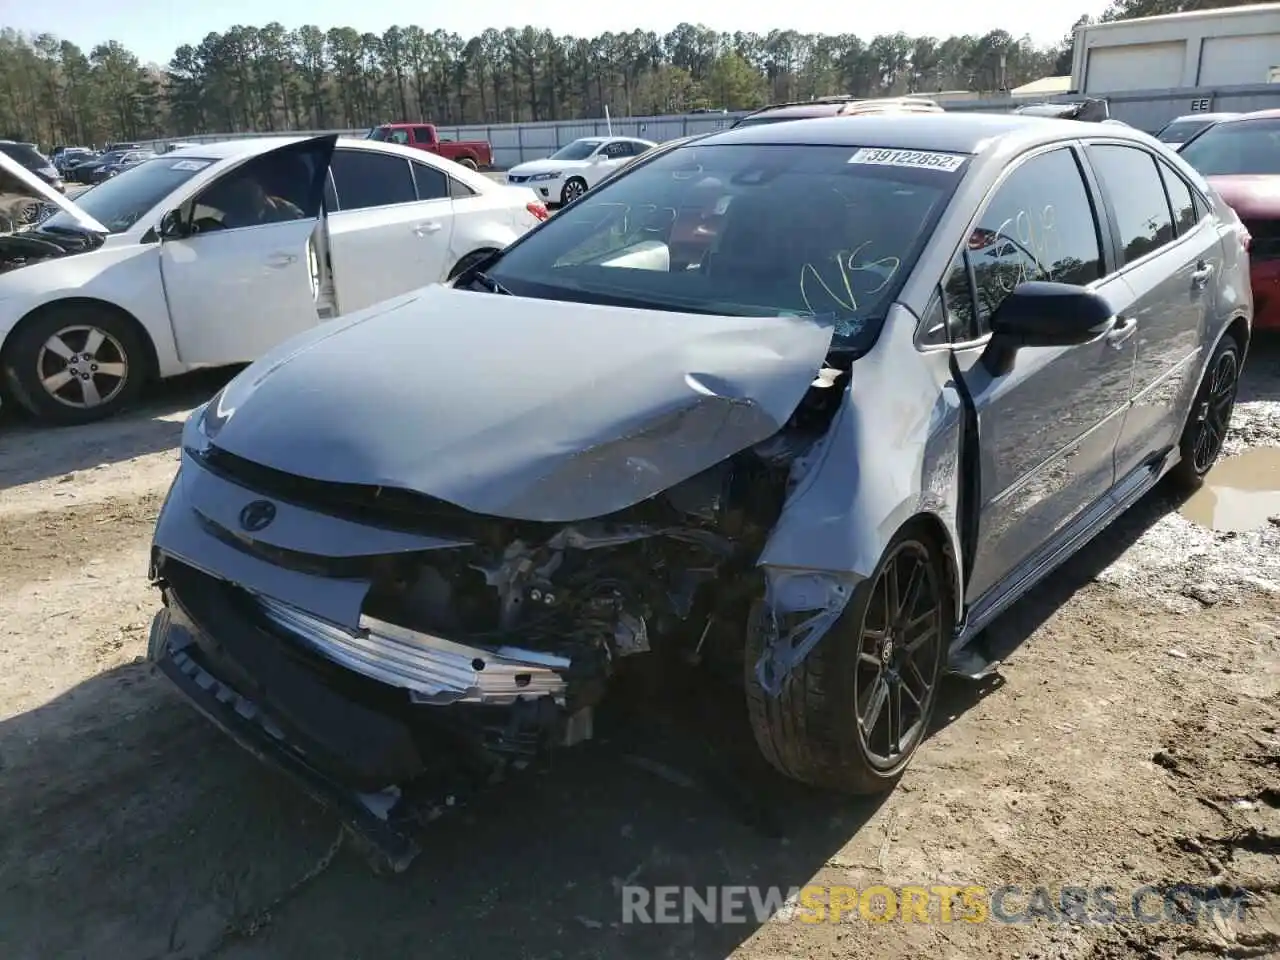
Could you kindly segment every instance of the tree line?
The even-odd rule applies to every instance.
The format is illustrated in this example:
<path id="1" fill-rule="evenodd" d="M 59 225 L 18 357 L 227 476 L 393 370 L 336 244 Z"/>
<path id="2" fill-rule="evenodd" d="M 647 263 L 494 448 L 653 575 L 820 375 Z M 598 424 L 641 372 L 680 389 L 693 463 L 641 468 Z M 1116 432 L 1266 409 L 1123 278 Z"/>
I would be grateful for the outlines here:
<path id="1" fill-rule="evenodd" d="M 773 102 L 839 94 L 874 96 L 959 90 L 999 92 L 1047 75 L 1070 73 L 1072 34 L 1048 49 L 1002 30 L 940 39 L 895 33 L 867 39 L 852 34 L 724 33 L 684 22 L 665 35 L 639 30 L 579 39 L 529 27 L 487 30 L 473 38 L 418 26 L 392 27 L 382 34 L 271 23 L 261 27 L 237 26 L 177 49 L 167 65 L 145 64 L 121 43 L 109 40 L 88 51 L 48 33 L 31 36 L 0 29 L 0 135 L 44 145 L 154 139 L 208 133 L 368 127 L 392 120 L 430 120 L 447 126 L 600 117 L 607 106 L 615 117 L 669 114 L 702 108 L 738 110 Z M 1236 4 L 1241 0 L 1113 0 L 1102 20 Z"/>

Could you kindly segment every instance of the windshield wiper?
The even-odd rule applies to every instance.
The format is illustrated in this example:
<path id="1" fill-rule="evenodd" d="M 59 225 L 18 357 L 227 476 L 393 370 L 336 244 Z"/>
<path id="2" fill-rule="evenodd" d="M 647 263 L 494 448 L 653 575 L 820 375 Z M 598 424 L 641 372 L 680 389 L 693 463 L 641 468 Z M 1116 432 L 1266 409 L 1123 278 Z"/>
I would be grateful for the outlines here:
<path id="1" fill-rule="evenodd" d="M 510 290 L 506 288 L 484 272 L 477 271 L 471 275 L 467 284 L 479 283 L 483 288 L 492 293 L 496 294 L 509 296 L 513 295 Z"/>

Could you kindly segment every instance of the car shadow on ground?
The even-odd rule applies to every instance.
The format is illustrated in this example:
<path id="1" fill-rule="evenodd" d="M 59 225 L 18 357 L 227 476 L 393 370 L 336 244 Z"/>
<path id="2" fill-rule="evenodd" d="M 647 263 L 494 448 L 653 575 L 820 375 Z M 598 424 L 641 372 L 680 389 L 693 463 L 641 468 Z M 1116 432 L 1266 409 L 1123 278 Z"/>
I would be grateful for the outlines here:
<path id="1" fill-rule="evenodd" d="M 152 385 L 137 405 L 106 421 L 74 427 L 53 427 L 34 423 L 9 402 L 0 411 L 0 490 L 176 448 L 187 412 L 205 401 L 238 371 L 239 367 L 204 370 L 177 377 Z"/>
<path id="2" fill-rule="evenodd" d="M 296 897 L 290 895 L 340 833 L 338 826 L 282 775 L 261 766 L 180 702 L 143 663 L 100 674 L 50 703 L 0 724 L 0 888 L 8 919 L 0 927 L 0 955 L 17 960 L 55 956 L 206 957 L 387 956 L 432 956 L 655 957 L 674 949 L 688 957 L 724 957 L 760 926 L 748 899 L 742 923 L 624 924 L 623 887 L 743 885 L 786 888 L 806 884 L 878 808 L 878 800 L 837 798 L 782 781 L 754 758 L 740 698 L 728 692 L 688 702 L 688 691 L 675 689 L 666 700 L 632 703 L 625 692 L 615 713 L 600 719 L 597 741 L 557 757 L 553 770 L 518 775 L 422 829 L 424 852 L 406 874 L 379 879 L 360 858 L 344 850 Z M 776 814 L 777 830 L 753 822 L 749 811 L 763 806 Z"/>

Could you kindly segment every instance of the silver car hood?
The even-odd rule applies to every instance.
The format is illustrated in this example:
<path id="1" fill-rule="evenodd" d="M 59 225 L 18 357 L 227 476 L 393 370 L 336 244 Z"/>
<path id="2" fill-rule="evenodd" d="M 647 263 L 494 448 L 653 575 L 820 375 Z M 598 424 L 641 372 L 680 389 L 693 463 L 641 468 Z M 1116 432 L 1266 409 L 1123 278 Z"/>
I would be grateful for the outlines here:
<path id="1" fill-rule="evenodd" d="M 0 151 L 0 203 L 25 197 L 53 204 L 73 218 L 83 228 L 97 233 L 108 234 L 108 229 L 67 198 L 42 181 L 20 164 Z"/>
<path id="2" fill-rule="evenodd" d="M 304 335 L 271 352 L 234 379 L 210 407 L 204 432 L 215 446 L 250 461 L 313 480 L 396 487 L 432 496 L 478 513 L 523 520 L 570 522 L 610 514 L 654 495 L 779 431 L 802 400 L 829 351 L 833 327 L 814 318 L 705 316 L 522 298 L 433 286 Z"/>

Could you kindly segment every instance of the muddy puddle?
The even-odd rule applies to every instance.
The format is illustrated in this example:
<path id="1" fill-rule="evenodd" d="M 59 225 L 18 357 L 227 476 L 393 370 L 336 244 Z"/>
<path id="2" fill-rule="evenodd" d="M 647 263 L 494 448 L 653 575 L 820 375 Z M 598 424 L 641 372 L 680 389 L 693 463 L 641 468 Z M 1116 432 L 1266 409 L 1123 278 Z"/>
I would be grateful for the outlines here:
<path id="1" fill-rule="evenodd" d="M 1207 475 L 1204 485 L 1183 504 L 1179 511 L 1184 517 L 1209 529 L 1226 532 L 1245 532 L 1261 528 L 1272 522 L 1280 523 L 1280 447 L 1257 447 L 1218 462 Z"/>

